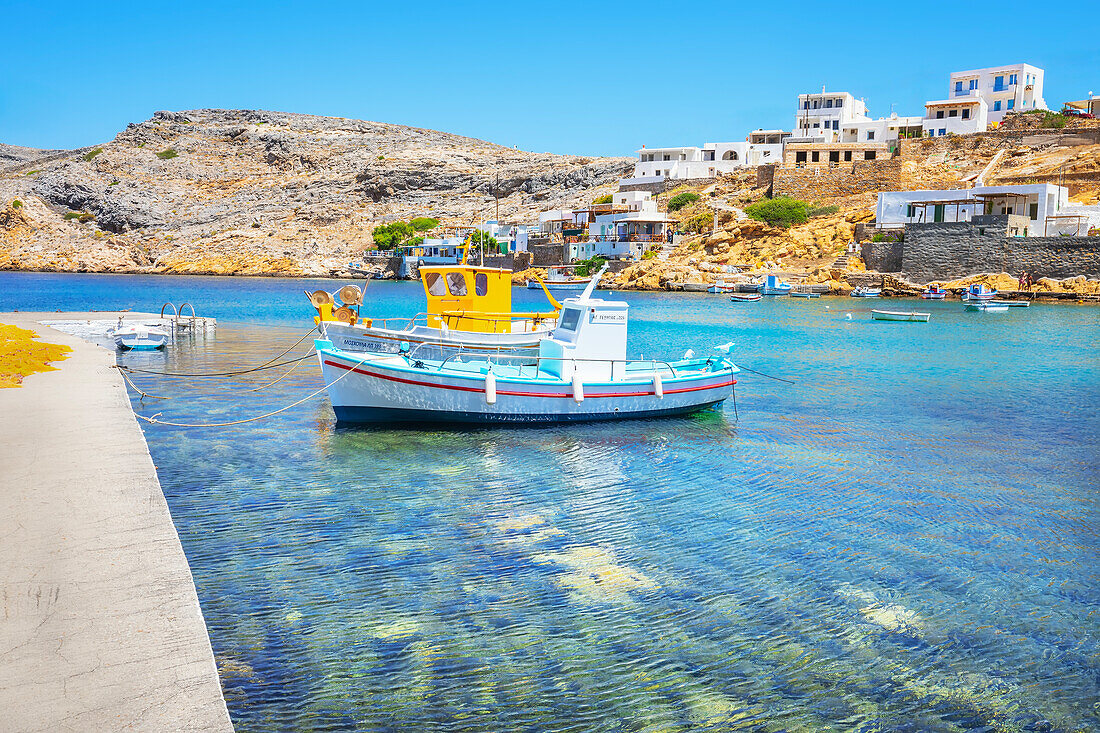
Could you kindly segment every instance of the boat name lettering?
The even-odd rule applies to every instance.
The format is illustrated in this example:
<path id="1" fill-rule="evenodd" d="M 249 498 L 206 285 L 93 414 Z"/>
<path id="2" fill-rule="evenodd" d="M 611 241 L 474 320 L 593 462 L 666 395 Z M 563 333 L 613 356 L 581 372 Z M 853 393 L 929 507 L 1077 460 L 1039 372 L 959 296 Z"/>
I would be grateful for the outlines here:
<path id="1" fill-rule="evenodd" d="M 627 316 L 625 312 L 593 312 L 591 315 L 590 322 L 595 323 L 625 323 L 627 319 Z"/>

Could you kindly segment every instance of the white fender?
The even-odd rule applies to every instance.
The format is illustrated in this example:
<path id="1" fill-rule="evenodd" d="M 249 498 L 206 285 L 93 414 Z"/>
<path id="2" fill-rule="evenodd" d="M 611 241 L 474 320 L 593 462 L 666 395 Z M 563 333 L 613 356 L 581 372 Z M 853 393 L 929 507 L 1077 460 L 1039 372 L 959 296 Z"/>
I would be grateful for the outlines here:
<path id="1" fill-rule="evenodd" d="M 658 373 L 654 373 L 653 380 L 654 392 L 655 396 L 659 398 L 663 398 L 663 385 L 661 375 Z"/>
<path id="2" fill-rule="evenodd" d="M 489 371 L 486 375 L 485 380 L 485 399 L 487 404 L 491 405 L 495 404 L 497 400 L 496 383 L 496 378 L 493 372 Z"/>
<path id="3" fill-rule="evenodd" d="M 583 403 L 584 397 L 583 385 L 580 374 L 578 372 L 574 372 L 572 383 L 573 391 L 573 398 L 577 404 Z"/>

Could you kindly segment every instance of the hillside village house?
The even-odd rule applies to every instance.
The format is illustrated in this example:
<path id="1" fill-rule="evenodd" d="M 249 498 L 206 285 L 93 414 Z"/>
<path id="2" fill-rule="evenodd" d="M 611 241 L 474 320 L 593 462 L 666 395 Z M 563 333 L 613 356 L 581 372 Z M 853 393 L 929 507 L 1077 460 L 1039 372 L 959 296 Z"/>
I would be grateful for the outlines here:
<path id="1" fill-rule="evenodd" d="M 600 255 L 608 259 L 641 259 L 646 247 L 665 241 L 672 218 L 658 210 L 657 203 L 648 192 L 641 191 L 621 191 L 614 194 L 612 203 L 606 204 L 594 204 L 584 209 L 570 210 L 553 210 L 540 213 L 539 218 L 542 235 L 549 238 L 551 242 L 563 242 L 563 259 L 566 264 Z"/>
<path id="2" fill-rule="evenodd" d="M 878 196 L 875 227 L 879 229 L 899 229 L 908 224 L 955 222 L 971 222 L 976 215 L 1009 215 L 1012 235 L 1021 236 L 1086 235 L 1090 228 L 1100 226 L 1100 206 L 1070 205 L 1068 189 L 1051 184 L 1030 184 L 1026 185 L 982 186 L 971 189 L 880 192 Z"/>
<path id="3" fill-rule="evenodd" d="M 1044 70 L 1027 64 L 1015 64 L 1006 66 L 954 72 L 950 74 L 949 97 L 953 100 L 968 97 L 978 97 L 984 100 L 988 108 L 988 120 L 990 124 L 999 124 L 1007 113 L 1012 111 L 1023 112 L 1047 109 L 1043 94 Z"/>
<path id="4" fill-rule="evenodd" d="M 926 113 L 921 122 L 923 136 L 928 137 L 944 136 L 950 134 L 966 134 L 986 131 L 988 127 L 988 108 L 984 99 L 980 97 L 966 97 L 946 100 L 928 101 L 925 105 Z"/>
<path id="5" fill-rule="evenodd" d="M 799 94 L 798 99 L 798 108 L 791 141 L 840 142 L 842 127 L 852 127 L 855 123 L 870 122 L 865 103 L 846 92 L 823 92 L 819 94 Z"/>
<path id="6" fill-rule="evenodd" d="M 662 179 L 692 179 L 713 178 L 722 173 L 731 172 L 739 168 L 778 162 L 781 158 L 783 140 L 791 134 L 780 130 L 757 130 L 750 134 L 747 140 L 742 142 L 708 143 L 701 147 L 644 148 L 638 151 L 639 160 L 636 164 L 632 180 L 645 178 Z"/>

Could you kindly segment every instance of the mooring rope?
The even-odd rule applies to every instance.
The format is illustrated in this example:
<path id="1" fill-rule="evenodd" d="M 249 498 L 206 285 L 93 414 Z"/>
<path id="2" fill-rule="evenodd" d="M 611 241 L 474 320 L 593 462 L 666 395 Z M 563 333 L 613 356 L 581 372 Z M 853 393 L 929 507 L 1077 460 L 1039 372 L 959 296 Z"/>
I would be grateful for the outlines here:
<path id="1" fill-rule="evenodd" d="M 737 366 L 739 369 L 771 379 L 791 384 L 795 384 L 794 381 L 783 378 L 777 377 L 754 370 L 739 363 Z"/>
<path id="2" fill-rule="evenodd" d="M 247 369 L 227 372 L 209 373 L 187 373 L 165 372 L 132 368 L 121 364 L 119 368 L 130 372 L 152 374 L 163 376 L 192 378 L 211 377 L 237 376 L 254 372 L 286 365 L 309 358 L 312 353 L 294 360 L 290 360 L 278 363 L 273 363 L 290 352 L 313 334 L 316 329 L 311 329 L 292 345 L 279 354 L 258 366 Z"/>
<path id="3" fill-rule="evenodd" d="M 136 417 L 149 423 L 174 427 L 191 428 L 224 427 L 253 422 L 277 415 L 301 404 L 320 394 L 354 372 L 355 368 L 369 360 L 374 355 L 368 355 L 332 382 L 296 401 L 277 410 L 260 415 L 244 419 L 218 423 L 212 423 L 190 424 L 170 422 L 158 420 L 159 412 L 149 417 L 134 413 Z"/>

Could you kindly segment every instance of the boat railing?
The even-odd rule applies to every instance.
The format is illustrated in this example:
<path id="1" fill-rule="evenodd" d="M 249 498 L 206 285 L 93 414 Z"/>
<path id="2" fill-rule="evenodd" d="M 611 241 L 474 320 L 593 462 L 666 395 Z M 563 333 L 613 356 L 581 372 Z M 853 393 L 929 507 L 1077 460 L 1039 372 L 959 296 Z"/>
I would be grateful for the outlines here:
<path id="1" fill-rule="evenodd" d="M 455 328 L 462 321 L 476 321 L 494 324 L 491 333 L 515 333 L 514 326 L 518 320 L 523 322 L 532 321 L 536 327 L 543 322 L 556 321 L 558 316 L 557 312 L 516 312 L 498 313 L 478 311 L 445 311 L 438 313 L 428 313 L 422 312 L 410 317 L 368 318 L 361 319 L 370 324 L 366 326 L 398 331 L 411 329 L 415 325 L 430 325 L 430 319 L 442 320 L 450 328 Z M 508 329 L 501 328 L 501 324 L 506 324 Z"/>
<path id="2" fill-rule="evenodd" d="M 517 368 L 519 377 L 523 377 L 523 368 L 530 366 L 534 367 L 533 377 L 537 377 L 543 362 L 570 362 L 576 364 L 608 364 L 610 382 L 615 380 L 616 365 L 622 365 L 620 372 L 625 376 L 630 372 L 650 374 L 658 374 L 658 364 L 674 378 L 680 375 L 670 363 L 660 360 L 595 359 L 568 357 L 552 357 L 537 355 L 509 354 L 497 354 L 495 355 L 478 355 L 478 361 L 486 361 L 491 365 L 496 364 L 505 365 L 500 362 L 521 360 L 523 364 L 511 364 Z M 453 358 L 462 364 L 461 358 L 464 354 L 460 352 L 449 355 L 439 364 L 437 371 L 441 371 Z"/>

